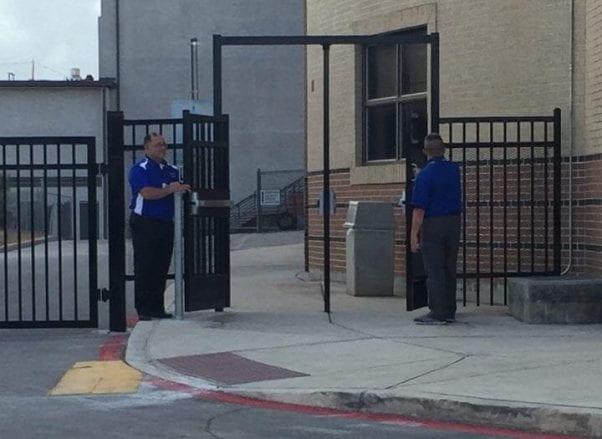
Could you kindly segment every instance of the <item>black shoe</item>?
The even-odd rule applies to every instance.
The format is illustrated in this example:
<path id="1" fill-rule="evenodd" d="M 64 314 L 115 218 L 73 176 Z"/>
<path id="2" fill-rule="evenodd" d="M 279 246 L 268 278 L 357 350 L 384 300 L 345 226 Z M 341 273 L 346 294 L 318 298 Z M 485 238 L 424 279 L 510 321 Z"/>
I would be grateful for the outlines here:
<path id="1" fill-rule="evenodd" d="M 445 319 L 441 319 L 436 317 L 431 313 L 429 313 L 425 315 L 420 317 L 415 318 L 414 320 L 417 324 L 426 325 L 445 325 L 449 322 Z"/>
<path id="2" fill-rule="evenodd" d="M 156 314 L 152 316 L 153 318 L 162 319 L 172 319 L 174 314 L 163 312 L 162 313 Z"/>
<path id="3" fill-rule="evenodd" d="M 139 321 L 151 321 L 152 319 L 152 317 L 148 315 L 139 315 L 138 318 Z"/>

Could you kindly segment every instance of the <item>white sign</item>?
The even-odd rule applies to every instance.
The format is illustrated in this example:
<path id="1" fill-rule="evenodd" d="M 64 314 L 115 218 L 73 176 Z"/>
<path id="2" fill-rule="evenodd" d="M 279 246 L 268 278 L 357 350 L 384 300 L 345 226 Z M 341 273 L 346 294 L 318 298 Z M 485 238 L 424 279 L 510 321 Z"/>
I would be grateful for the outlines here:
<path id="1" fill-rule="evenodd" d="M 280 194 L 280 190 L 261 190 L 261 206 L 279 206 L 281 203 Z"/>

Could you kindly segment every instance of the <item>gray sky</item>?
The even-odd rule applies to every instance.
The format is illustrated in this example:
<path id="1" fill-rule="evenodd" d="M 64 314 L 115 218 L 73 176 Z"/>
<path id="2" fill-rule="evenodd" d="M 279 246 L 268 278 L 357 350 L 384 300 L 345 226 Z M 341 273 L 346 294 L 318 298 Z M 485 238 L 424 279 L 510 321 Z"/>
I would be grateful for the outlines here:
<path id="1" fill-rule="evenodd" d="M 97 20 L 100 13 L 100 0 L 0 0 L 0 80 L 6 80 L 8 72 L 14 72 L 17 80 L 31 79 L 31 60 L 35 59 L 35 79 L 63 79 L 68 76 L 72 67 L 80 67 L 82 76 L 92 74 L 96 80 L 98 76 L 98 31 Z"/>

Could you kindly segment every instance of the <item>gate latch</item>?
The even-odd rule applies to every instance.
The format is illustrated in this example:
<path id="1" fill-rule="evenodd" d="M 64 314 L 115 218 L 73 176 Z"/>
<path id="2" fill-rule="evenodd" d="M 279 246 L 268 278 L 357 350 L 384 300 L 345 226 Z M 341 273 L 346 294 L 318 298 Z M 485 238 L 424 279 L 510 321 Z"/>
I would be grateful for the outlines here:
<path id="1" fill-rule="evenodd" d="M 110 297 L 110 293 L 109 289 L 105 288 L 99 288 L 101 289 L 97 289 L 97 300 L 100 301 L 105 302 L 109 301 Z"/>
<path id="2" fill-rule="evenodd" d="M 109 170 L 108 165 L 107 163 L 97 163 L 97 175 L 107 175 Z"/>

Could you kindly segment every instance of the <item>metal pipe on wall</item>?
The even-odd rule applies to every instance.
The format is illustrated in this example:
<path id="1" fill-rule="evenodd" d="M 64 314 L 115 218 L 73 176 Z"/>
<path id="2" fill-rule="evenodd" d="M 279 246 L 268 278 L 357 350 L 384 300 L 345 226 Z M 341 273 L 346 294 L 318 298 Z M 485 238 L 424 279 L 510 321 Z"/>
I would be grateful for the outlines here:
<path id="1" fill-rule="evenodd" d="M 190 43 L 191 51 L 191 100 L 198 100 L 199 96 L 199 83 L 198 44 L 198 38 L 192 38 Z"/>

